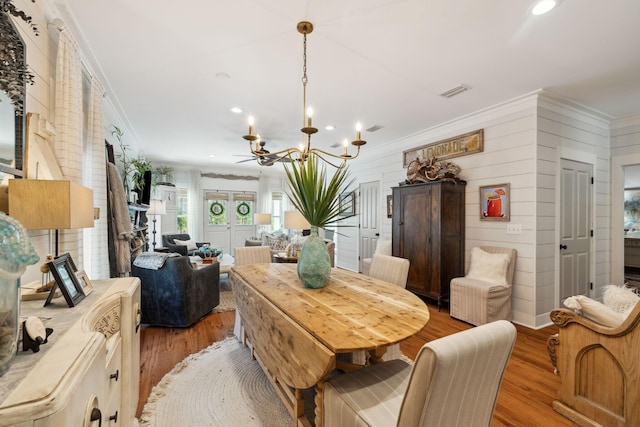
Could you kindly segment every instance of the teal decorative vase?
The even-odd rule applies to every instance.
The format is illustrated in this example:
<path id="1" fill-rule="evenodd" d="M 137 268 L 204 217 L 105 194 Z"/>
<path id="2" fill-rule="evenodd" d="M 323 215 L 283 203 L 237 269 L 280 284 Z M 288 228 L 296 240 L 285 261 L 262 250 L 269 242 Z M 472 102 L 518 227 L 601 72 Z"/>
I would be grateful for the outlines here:
<path id="1" fill-rule="evenodd" d="M 319 236 L 317 227 L 312 226 L 310 236 L 308 236 L 302 247 L 297 266 L 297 274 L 304 287 L 316 289 L 324 287 L 330 278 L 331 268 L 331 264 L 328 252 L 324 240 Z"/>

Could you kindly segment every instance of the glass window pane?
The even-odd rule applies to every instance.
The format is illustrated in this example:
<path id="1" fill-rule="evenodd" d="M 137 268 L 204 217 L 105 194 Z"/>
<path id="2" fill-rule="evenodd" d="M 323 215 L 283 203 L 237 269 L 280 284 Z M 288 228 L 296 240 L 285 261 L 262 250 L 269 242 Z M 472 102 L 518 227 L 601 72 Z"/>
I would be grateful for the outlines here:
<path id="1" fill-rule="evenodd" d="M 234 200 L 235 208 L 235 217 L 236 219 L 235 224 L 238 225 L 253 225 L 254 201 L 246 200 Z"/>
<path id="2" fill-rule="evenodd" d="M 227 214 L 228 200 L 207 200 L 208 205 L 209 219 L 209 225 L 216 225 L 227 224 Z"/>

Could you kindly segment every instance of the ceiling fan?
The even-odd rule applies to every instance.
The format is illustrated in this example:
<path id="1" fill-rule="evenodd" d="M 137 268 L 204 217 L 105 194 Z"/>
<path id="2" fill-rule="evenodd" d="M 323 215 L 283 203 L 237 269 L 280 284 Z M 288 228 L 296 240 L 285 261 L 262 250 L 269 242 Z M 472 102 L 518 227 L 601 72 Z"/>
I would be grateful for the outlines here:
<path id="1" fill-rule="evenodd" d="M 253 155 L 232 155 L 235 156 L 246 157 L 250 157 L 250 158 L 242 160 L 235 162 L 238 164 L 251 161 L 255 161 L 257 156 Z M 270 156 L 260 156 L 259 163 L 267 163 L 277 158 L 277 156 L 274 155 Z M 260 148 L 259 152 L 267 154 L 271 153 L 265 149 L 266 141 L 262 140 L 259 142 Z M 290 161 L 289 158 L 283 158 L 278 161 L 282 162 L 286 162 Z"/>

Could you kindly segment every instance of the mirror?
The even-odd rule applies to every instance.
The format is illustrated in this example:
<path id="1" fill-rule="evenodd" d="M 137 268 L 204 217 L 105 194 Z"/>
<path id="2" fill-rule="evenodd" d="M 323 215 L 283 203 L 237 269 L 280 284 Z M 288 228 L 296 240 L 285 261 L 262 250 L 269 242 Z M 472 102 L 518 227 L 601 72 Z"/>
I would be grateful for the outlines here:
<path id="1" fill-rule="evenodd" d="M 26 83 L 33 83 L 33 75 L 28 72 L 23 40 L 7 13 L 0 12 L 0 181 L 7 174 L 18 176 L 23 176 L 23 156 L 25 148 L 25 105 Z"/>

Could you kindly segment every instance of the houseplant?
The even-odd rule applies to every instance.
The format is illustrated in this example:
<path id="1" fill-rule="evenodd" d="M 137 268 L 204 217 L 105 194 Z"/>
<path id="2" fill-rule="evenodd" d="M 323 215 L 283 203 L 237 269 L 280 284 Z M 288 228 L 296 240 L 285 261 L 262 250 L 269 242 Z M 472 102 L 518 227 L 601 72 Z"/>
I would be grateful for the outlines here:
<path id="1" fill-rule="evenodd" d="M 340 206 L 339 195 L 348 191 L 354 180 L 349 178 L 349 172 L 347 167 L 338 168 L 332 176 L 328 176 L 325 165 L 319 166 L 318 155 L 310 154 L 304 162 L 290 160 L 290 168 L 285 166 L 290 192 L 289 199 L 296 209 L 301 213 L 311 226 L 311 233 L 303 245 L 297 266 L 298 275 L 303 285 L 309 288 L 322 288 L 328 280 L 331 270 L 331 264 L 324 240 L 318 236 L 318 228 L 324 228 L 328 225 L 349 217 L 343 214 L 351 208 L 347 206 Z"/>

